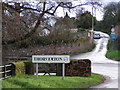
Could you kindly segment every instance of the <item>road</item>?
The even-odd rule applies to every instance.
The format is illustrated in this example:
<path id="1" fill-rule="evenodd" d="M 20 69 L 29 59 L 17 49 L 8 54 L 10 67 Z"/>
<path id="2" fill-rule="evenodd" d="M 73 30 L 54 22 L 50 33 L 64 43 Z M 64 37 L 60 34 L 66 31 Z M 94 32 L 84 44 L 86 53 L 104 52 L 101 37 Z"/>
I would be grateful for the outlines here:
<path id="1" fill-rule="evenodd" d="M 105 82 L 96 86 L 90 87 L 93 88 L 118 88 L 118 64 L 120 64 L 116 61 L 109 59 L 105 57 L 107 50 L 107 46 L 109 38 L 105 38 L 109 36 L 108 35 L 104 33 L 100 32 L 99 33 L 103 36 L 107 36 L 99 39 L 94 39 L 94 44 L 95 42 L 96 46 L 93 50 L 93 51 L 86 53 L 81 54 L 72 56 L 71 59 L 90 59 L 92 63 L 92 71 L 93 73 L 97 73 L 102 75 L 106 78 Z"/>

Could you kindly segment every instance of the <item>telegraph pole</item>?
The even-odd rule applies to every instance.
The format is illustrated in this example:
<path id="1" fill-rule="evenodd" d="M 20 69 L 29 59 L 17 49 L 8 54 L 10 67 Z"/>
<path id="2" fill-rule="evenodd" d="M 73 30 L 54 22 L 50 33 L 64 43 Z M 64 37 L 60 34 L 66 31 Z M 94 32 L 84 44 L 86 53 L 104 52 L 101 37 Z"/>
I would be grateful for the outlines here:
<path id="1" fill-rule="evenodd" d="M 93 42 L 93 38 L 94 28 L 94 24 L 93 11 L 94 7 L 92 3 L 92 30 L 90 30 L 90 42 L 92 45 Z"/>
<path id="2" fill-rule="evenodd" d="M 94 23 L 93 12 L 94 6 L 92 4 L 92 31 L 94 31 Z"/>

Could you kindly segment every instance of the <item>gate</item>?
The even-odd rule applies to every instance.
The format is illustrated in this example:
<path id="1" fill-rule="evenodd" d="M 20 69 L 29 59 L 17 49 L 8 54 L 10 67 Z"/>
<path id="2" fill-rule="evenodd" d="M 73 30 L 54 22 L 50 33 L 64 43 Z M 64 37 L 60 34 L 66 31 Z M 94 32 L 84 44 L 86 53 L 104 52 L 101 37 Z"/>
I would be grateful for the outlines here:
<path id="1" fill-rule="evenodd" d="M 0 66 L 0 79 L 3 79 L 8 78 L 12 76 L 11 72 L 12 70 L 12 64 L 7 64 L 9 65 L 4 65 Z"/>

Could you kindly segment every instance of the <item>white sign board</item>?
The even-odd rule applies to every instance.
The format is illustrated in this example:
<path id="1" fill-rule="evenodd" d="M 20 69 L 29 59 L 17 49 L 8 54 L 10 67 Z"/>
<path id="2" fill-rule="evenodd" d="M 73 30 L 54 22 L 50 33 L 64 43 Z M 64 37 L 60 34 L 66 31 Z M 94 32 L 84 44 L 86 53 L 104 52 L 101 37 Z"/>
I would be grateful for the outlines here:
<path id="1" fill-rule="evenodd" d="M 113 28 L 112 27 L 111 32 L 115 32 L 115 29 Z"/>
<path id="2" fill-rule="evenodd" d="M 35 63 L 70 63 L 70 56 L 68 55 L 32 55 L 32 62 Z"/>

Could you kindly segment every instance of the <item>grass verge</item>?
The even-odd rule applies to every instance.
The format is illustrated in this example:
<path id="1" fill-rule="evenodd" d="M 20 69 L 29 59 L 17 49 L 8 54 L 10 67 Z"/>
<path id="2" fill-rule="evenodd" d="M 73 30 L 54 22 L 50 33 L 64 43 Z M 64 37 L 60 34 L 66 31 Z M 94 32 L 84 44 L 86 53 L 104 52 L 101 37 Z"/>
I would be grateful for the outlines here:
<path id="1" fill-rule="evenodd" d="M 110 39 L 108 43 L 108 50 L 106 56 L 108 58 L 113 59 L 117 61 L 120 61 L 120 56 L 119 53 L 120 55 L 120 50 L 118 48 L 118 42 L 119 41 Z"/>
<path id="2" fill-rule="evenodd" d="M 2 89 L 2 80 L 0 78 L 0 90 Z"/>
<path id="3" fill-rule="evenodd" d="M 66 76 L 64 79 L 63 81 L 62 78 L 59 76 L 39 76 L 37 81 L 36 79 L 36 76 L 34 75 L 22 75 L 13 77 L 3 80 L 3 88 L 87 88 L 91 86 L 96 85 L 104 81 L 105 79 L 104 77 L 98 74 L 92 73 L 93 74 L 89 77 L 77 77 L 79 76 L 74 77 Z"/>
<path id="4" fill-rule="evenodd" d="M 114 60 L 120 61 L 120 55 L 119 57 L 120 51 L 120 50 L 108 50 L 107 54 L 106 55 L 107 58 L 116 59 Z"/>

